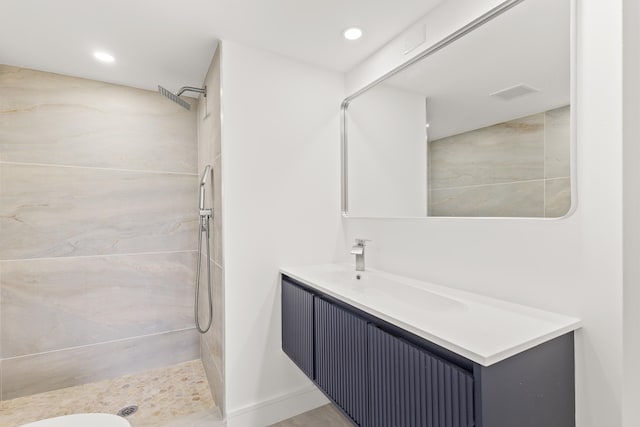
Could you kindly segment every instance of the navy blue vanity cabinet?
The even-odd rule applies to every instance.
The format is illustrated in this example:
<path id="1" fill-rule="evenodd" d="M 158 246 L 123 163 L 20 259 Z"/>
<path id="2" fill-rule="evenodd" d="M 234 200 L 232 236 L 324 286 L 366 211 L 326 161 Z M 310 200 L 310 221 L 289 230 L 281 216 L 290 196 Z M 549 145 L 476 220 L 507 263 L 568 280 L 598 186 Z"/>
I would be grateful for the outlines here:
<path id="1" fill-rule="evenodd" d="M 363 427 L 369 427 L 369 375 L 367 351 L 367 322 L 362 318 L 320 297 L 315 297 L 315 304 L 316 383 L 342 410 L 357 425 Z"/>
<path id="2" fill-rule="evenodd" d="M 284 279 L 282 281 L 282 346 L 283 350 L 309 378 L 314 379 L 314 339 L 313 322 L 314 298 L 313 294 L 298 286 Z"/>
<path id="3" fill-rule="evenodd" d="M 487 367 L 475 364 L 474 377 L 476 382 L 478 427 L 575 427 L 575 386 L 574 335 L 570 332 Z"/>
<path id="4" fill-rule="evenodd" d="M 473 374 L 420 348 L 386 332 L 371 323 L 368 330 L 371 395 L 370 400 L 372 427 L 445 427 L 474 427 L 474 387 Z"/>
<path id="5" fill-rule="evenodd" d="M 575 384 L 573 331 L 488 366 L 481 365 L 310 287 L 283 275 L 282 284 L 282 345 L 285 352 L 343 412 L 356 426 L 365 427 L 575 427 Z"/>

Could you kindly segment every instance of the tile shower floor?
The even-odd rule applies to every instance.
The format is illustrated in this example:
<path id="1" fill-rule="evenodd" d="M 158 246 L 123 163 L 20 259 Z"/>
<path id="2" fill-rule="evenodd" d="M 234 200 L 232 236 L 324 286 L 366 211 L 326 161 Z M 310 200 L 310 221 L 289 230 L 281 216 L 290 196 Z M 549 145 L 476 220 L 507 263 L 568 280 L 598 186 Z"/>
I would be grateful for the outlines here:
<path id="1" fill-rule="evenodd" d="M 103 381 L 38 394 L 6 401 L 0 402 L 0 427 L 16 427 L 26 423 L 42 419 L 75 413 L 92 412 L 116 413 L 122 408 L 129 405 L 138 405 L 140 410 L 127 418 L 133 427 L 198 427 L 202 426 L 215 427 L 222 425 L 220 413 L 212 398 L 202 365 L 199 359 L 163 368 Z"/>

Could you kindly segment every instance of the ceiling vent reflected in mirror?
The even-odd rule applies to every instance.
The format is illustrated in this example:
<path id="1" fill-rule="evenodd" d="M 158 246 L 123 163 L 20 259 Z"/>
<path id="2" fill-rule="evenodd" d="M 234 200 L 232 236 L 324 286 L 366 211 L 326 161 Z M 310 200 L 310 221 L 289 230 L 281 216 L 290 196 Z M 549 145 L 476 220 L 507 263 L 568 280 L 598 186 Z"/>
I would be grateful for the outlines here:
<path id="1" fill-rule="evenodd" d="M 490 94 L 490 96 L 499 98 L 508 101 L 533 93 L 540 92 L 540 90 L 525 84 L 518 84 L 518 85 L 503 89 Z"/>

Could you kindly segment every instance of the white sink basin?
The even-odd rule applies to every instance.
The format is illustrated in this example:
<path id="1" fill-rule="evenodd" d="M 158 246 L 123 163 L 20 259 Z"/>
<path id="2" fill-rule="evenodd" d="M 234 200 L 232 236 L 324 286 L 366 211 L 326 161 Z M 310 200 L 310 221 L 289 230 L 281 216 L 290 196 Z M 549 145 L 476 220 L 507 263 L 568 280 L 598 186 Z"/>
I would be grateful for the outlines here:
<path id="1" fill-rule="evenodd" d="M 446 296 L 442 296 L 425 289 L 419 288 L 406 283 L 385 277 L 374 271 L 356 272 L 351 269 L 338 269 L 326 272 L 326 279 L 342 286 L 357 294 L 364 301 L 373 301 L 385 299 L 392 303 L 402 306 L 405 310 L 418 311 L 423 315 L 425 311 L 434 312 L 448 312 L 465 310 L 466 306 L 461 302 Z"/>
<path id="2" fill-rule="evenodd" d="M 542 343 L 579 328 L 579 319 L 439 285 L 384 272 L 368 269 L 363 272 L 356 272 L 352 265 L 342 264 L 327 264 L 284 268 L 280 269 L 282 273 L 323 293 L 397 326 L 484 366 L 488 366 Z"/>

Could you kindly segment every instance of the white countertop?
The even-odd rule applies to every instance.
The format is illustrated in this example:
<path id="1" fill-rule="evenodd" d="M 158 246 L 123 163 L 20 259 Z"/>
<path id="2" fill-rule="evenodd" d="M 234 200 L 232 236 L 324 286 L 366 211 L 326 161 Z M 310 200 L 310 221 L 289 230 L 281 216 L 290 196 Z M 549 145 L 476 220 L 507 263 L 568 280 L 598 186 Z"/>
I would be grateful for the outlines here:
<path id="1" fill-rule="evenodd" d="M 489 366 L 580 327 L 580 319 L 538 309 L 414 279 L 369 269 L 364 272 L 356 272 L 352 265 L 340 264 L 327 264 L 281 268 L 281 273 L 361 310 L 390 323 L 484 366 Z M 360 279 L 355 278 L 360 273 Z"/>

